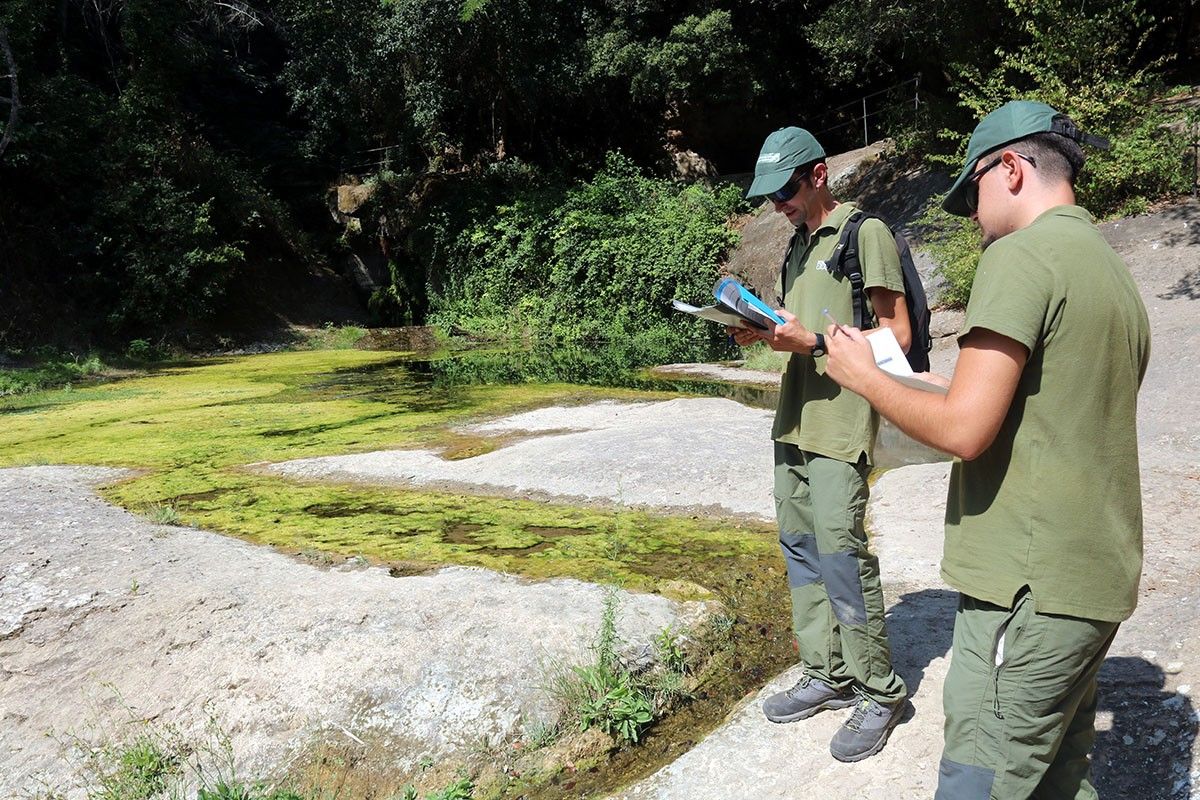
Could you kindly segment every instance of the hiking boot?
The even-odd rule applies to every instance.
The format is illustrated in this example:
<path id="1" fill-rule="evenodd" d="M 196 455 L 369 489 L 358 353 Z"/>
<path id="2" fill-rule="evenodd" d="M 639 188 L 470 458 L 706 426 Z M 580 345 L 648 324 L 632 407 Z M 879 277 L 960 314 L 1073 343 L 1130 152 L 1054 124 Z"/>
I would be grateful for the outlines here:
<path id="1" fill-rule="evenodd" d="M 765 715 L 771 722 L 784 723 L 808 718 L 823 710 L 845 708 L 855 704 L 858 698 L 851 690 L 840 692 L 818 679 L 805 675 L 791 689 L 771 695 L 763 703 L 762 708 Z"/>
<path id="2" fill-rule="evenodd" d="M 830 745 L 831 754 L 839 761 L 848 762 L 860 761 L 877 753 L 883 748 L 892 728 L 901 720 L 908 708 L 907 698 L 892 705 L 883 705 L 869 698 L 863 697 L 858 700 L 852 713 L 835 734 Z"/>

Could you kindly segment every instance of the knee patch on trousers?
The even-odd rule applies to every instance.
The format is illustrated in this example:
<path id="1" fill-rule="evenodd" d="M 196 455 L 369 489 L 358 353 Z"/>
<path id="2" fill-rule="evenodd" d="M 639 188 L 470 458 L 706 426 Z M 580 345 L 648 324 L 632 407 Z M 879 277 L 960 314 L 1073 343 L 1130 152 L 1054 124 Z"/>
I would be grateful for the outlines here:
<path id="1" fill-rule="evenodd" d="M 780 543 L 784 553 L 788 576 L 789 588 L 796 588 L 818 582 L 821 578 L 820 556 L 817 547 L 815 534 L 781 533 Z"/>
<path id="2" fill-rule="evenodd" d="M 833 612 L 839 623 L 846 625 L 866 625 L 867 616 L 859 569 L 859 560 L 855 552 L 840 552 L 822 555 L 820 559 L 821 575 L 824 581 Z"/>
<path id="3" fill-rule="evenodd" d="M 994 771 L 980 766 L 962 764 L 942 757 L 939 766 L 938 784 L 934 800 L 989 800 L 994 780 Z"/>

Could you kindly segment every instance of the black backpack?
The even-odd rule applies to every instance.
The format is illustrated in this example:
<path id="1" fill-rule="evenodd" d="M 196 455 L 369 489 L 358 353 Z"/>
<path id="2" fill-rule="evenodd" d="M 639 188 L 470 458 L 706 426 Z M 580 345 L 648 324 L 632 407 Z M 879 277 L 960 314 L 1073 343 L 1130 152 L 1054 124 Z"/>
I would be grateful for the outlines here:
<path id="1" fill-rule="evenodd" d="M 930 367 L 928 355 L 932 347 L 930 328 L 930 311 L 925 291 L 905 237 L 893 231 L 901 266 L 911 333 L 911 344 L 906 356 L 914 372 L 928 372 Z M 864 330 L 875 328 L 875 319 L 866 313 L 865 287 L 858 251 L 858 233 L 866 219 L 880 218 L 855 209 L 844 225 L 832 258 L 831 274 L 846 276 L 851 286 L 854 327 Z M 791 251 L 799 234 L 799 230 L 793 236 L 784 259 L 784 270 L 789 260 Z"/>

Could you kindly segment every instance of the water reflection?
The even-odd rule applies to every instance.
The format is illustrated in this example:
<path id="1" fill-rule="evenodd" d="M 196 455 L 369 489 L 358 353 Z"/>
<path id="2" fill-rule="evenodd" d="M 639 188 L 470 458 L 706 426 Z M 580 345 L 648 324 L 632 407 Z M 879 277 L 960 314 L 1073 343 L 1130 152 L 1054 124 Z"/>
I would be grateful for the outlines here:
<path id="1" fill-rule="evenodd" d="M 465 385 L 517 385 L 531 383 L 566 383 L 671 393 L 694 396 L 727 398 L 753 408 L 773 410 L 778 402 L 778 386 L 773 386 L 651 373 L 649 367 L 663 362 L 656 355 L 632 347 L 607 344 L 588 346 L 531 346 L 517 345 L 446 349 L 437 352 L 402 356 L 366 366 L 339 371 L 306 388 L 343 397 L 360 397 L 385 402 L 402 410 L 425 411 L 449 407 L 457 402 Z M 915 442 L 884 420 L 880 430 L 876 453 L 876 466 L 886 469 L 904 465 L 946 460 L 946 456 Z"/>

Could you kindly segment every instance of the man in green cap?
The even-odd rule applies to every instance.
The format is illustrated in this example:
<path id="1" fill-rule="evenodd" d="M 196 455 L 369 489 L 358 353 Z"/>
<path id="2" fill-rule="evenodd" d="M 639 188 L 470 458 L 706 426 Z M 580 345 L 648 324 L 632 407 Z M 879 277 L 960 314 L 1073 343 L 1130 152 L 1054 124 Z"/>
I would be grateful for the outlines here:
<path id="1" fill-rule="evenodd" d="M 863 520 L 869 492 L 867 483 L 879 419 L 863 398 L 842 389 L 824 374 L 824 313 L 843 319 L 854 319 L 851 281 L 833 269 L 835 248 L 856 207 L 832 197 L 824 149 L 808 131 L 792 126 L 768 135 L 759 156 L 748 197 L 764 196 L 796 227 L 776 287 L 786 324 L 759 333 L 739 328 L 730 331 L 742 347 L 761 340 L 775 350 L 791 353 L 782 381 L 772 435 L 775 443 L 774 489 L 781 545 L 787 568 L 796 643 L 805 672 L 796 686 L 767 698 L 762 711 L 774 723 L 806 719 L 822 710 L 854 707 L 829 745 L 834 758 L 856 762 L 879 751 L 907 707 L 907 687 L 892 666 L 884 619 L 885 610 L 877 560 L 868 547 Z M 906 351 L 911 337 L 901 265 L 894 236 L 883 222 L 873 218 L 863 221 L 857 237 L 866 312 L 879 326 L 890 328 Z"/>
<path id="2" fill-rule="evenodd" d="M 937 800 L 1097 798 L 1087 776 L 1097 706 L 1097 673 L 1119 625 L 1135 608 L 1141 567 L 1142 525 L 1136 420 L 1137 394 L 1148 363 L 1150 337 L 1146 312 L 1127 267 L 1101 236 L 1088 212 L 1075 205 L 1074 181 L 1085 160 L 1080 144 L 1108 145 L 1044 103 L 1014 100 L 983 118 L 970 139 L 965 167 L 943 202 L 947 212 L 972 217 L 980 227 L 984 245 L 959 341 L 960 355 L 947 395 L 921 392 L 893 381 L 878 369 L 859 331 L 829 328 L 828 375 L 860 395 L 912 437 L 956 456 L 950 479 L 942 576 L 961 593 L 955 624 L 952 661 L 944 686 L 945 740 Z"/>

